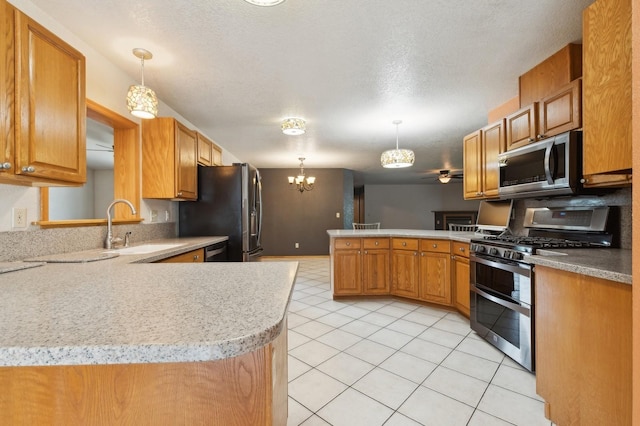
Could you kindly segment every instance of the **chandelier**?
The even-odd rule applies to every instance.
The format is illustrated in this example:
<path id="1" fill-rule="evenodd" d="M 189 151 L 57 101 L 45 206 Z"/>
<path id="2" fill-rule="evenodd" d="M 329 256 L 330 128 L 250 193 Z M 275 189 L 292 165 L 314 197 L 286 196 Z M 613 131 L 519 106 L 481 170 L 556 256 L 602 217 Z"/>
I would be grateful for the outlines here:
<path id="1" fill-rule="evenodd" d="M 293 136 L 300 135 L 305 133 L 305 120 L 301 118 L 291 117 L 283 120 L 281 127 L 283 133 L 287 135 L 291 135 Z"/>
<path id="2" fill-rule="evenodd" d="M 384 151 L 381 156 L 381 165 L 386 168 L 398 168 L 411 167 L 416 159 L 413 151 L 408 149 L 398 149 L 398 127 L 402 122 L 402 120 L 394 120 L 393 122 L 396 126 L 396 149 Z"/>
<path id="3" fill-rule="evenodd" d="M 305 191 L 309 191 L 314 189 L 315 177 L 311 176 L 308 177 L 305 175 L 303 162 L 305 158 L 303 157 L 299 157 L 300 163 L 300 172 L 297 177 L 289 176 L 288 181 L 290 185 L 296 184 L 295 188 L 301 193 Z"/>
<path id="4" fill-rule="evenodd" d="M 145 119 L 152 119 L 156 117 L 158 113 L 158 100 L 154 91 L 144 85 L 144 59 L 148 60 L 152 58 L 152 53 L 142 48 L 133 48 L 133 55 L 141 59 L 141 85 L 131 85 L 127 95 L 127 107 L 131 114 L 137 117 Z"/>

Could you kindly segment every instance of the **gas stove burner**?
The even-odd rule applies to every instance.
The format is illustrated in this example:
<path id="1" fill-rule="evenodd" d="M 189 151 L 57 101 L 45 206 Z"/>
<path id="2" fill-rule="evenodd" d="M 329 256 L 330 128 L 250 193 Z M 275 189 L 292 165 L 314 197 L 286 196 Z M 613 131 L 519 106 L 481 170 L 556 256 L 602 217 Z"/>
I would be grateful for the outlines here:
<path id="1" fill-rule="evenodd" d="M 573 240 L 557 238 L 526 236 L 520 236 L 507 235 L 503 236 L 493 236 L 485 237 L 484 241 L 490 244 L 493 241 L 525 246 L 529 246 L 535 248 L 583 248 L 601 246 L 603 244 L 594 243 L 587 241 Z"/>

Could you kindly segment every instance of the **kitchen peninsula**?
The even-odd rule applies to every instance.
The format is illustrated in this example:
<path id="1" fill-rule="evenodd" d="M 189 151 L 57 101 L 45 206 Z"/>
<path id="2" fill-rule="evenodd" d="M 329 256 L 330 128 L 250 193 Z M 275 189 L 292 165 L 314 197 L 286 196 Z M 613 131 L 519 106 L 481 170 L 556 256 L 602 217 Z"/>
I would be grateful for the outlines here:
<path id="1" fill-rule="evenodd" d="M 168 419 L 187 424 L 215 422 L 241 424 L 285 424 L 287 414 L 287 364 L 286 313 L 297 270 L 297 262 L 205 263 L 148 263 L 215 243 L 215 238 L 180 239 L 180 246 L 148 254 L 122 255 L 105 260 L 77 263 L 35 263 L 36 267 L 0 274 L 0 388 L 0 412 L 8 424 L 161 424 Z M 83 253 L 88 256 L 103 249 Z"/>

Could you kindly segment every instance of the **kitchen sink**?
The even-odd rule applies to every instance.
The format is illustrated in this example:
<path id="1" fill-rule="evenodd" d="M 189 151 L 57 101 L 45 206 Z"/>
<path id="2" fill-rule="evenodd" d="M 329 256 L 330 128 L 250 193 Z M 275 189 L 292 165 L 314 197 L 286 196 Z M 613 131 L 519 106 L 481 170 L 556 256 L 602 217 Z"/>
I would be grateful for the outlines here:
<path id="1" fill-rule="evenodd" d="M 106 253 L 118 253 L 121 255 L 130 255 L 147 254 L 170 249 L 184 245 L 184 243 L 174 243 L 170 244 L 146 244 L 124 248 L 119 249 L 115 249 L 107 251 Z"/>

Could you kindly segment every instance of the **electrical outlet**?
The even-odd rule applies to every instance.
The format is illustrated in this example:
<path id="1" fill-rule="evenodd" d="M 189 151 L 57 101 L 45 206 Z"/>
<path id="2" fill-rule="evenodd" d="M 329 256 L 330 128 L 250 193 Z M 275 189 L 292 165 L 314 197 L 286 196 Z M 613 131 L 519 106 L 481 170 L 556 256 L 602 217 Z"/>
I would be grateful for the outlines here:
<path id="1" fill-rule="evenodd" d="M 26 228 L 27 226 L 27 209 L 25 208 L 13 208 L 13 220 L 12 227 L 15 228 Z"/>
<path id="2" fill-rule="evenodd" d="M 165 210 L 165 222 L 169 222 L 170 218 L 170 215 L 168 210 Z"/>
<path id="3" fill-rule="evenodd" d="M 297 241 L 295 244 L 295 248 L 298 249 L 299 248 L 299 244 Z"/>
<path id="4" fill-rule="evenodd" d="M 153 222 L 157 222 L 158 220 L 158 211 L 152 209 L 150 212 L 150 221 Z"/>

